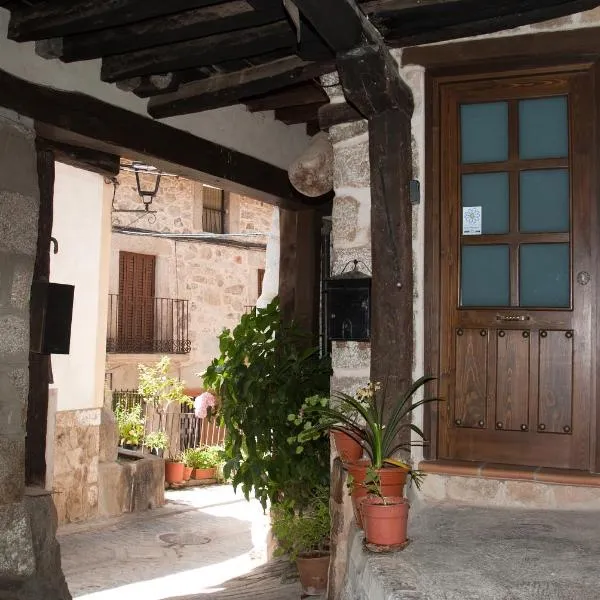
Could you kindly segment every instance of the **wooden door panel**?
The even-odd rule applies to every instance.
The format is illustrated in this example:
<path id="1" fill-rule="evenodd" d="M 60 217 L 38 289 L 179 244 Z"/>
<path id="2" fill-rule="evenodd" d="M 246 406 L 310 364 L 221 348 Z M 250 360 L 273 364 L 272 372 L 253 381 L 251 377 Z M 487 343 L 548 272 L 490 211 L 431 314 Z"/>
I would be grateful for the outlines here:
<path id="1" fill-rule="evenodd" d="M 521 431 L 525 428 L 529 429 L 529 401 L 530 393 L 529 386 L 530 364 L 530 332 L 526 330 L 497 330 L 496 335 L 497 354 L 496 369 L 495 425 L 498 429 L 509 431 Z"/>
<path id="2" fill-rule="evenodd" d="M 437 415 L 437 455 L 444 458 L 563 468 L 588 469 L 590 464 L 590 435 L 592 375 L 593 288 L 580 283 L 577 275 L 591 270 L 596 250 L 592 214 L 594 210 L 592 127 L 584 124 L 591 111 L 593 80 L 588 67 L 558 70 L 556 75 L 531 74 L 515 77 L 513 73 L 478 82 L 450 77 L 438 87 L 438 139 L 434 147 L 439 170 L 439 201 L 433 213 L 439 229 L 439 340 L 440 394 L 448 403 Z M 567 99 L 568 149 L 562 154 L 532 156 L 521 152 L 521 108 L 558 96 Z M 461 133 L 462 105 L 477 102 L 486 110 L 493 104 L 506 106 L 506 147 L 502 153 L 475 163 L 465 153 Z M 520 187 L 522 171 L 568 169 L 570 191 L 562 196 L 565 219 L 553 229 L 536 230 L 530 212 L 526 222 L 522 207 L 535 205 L 542 223 L 547 214 L 545 200 L 553 190 L 526 196 Z M 472 195 L 476 180 L 469 178 L 471 189 L 463 185 L 465 174 L 507 173 L 509 190 L 494 194 L 501 186 L 477 191 L 482 202 L 467 198 L 467 188 Z M 484 215 L 477 231 L 463 230 L 463 207 L 479 206 Z M 506 216 L 497 229 L 490 225 L 490 214 L 500 206 Z M 487 144 L 493 136 L 480 135 L 477 143 Z M 491 248 L 480 252 L 470 248 Z M 499 204 L 490 204 L 497 195 Z"/>
<path id="3" fill-rule="evenodd" d="M 552 331 L 540 330 L 539 353 L 538 423 L 538 431 L 546 433 L 553 433 L 568 434 L 572 431 L 573 369 L 573 331 Z"/>
<path id="4" fill-rule="evenodd" d="M 486 330 L 460 329 L 456 333 L 456 381 L 455 396 L 456 400 L 454 409 L 455 423 L 461 427 L 484 427 L 486 419 L 486 412 L 488 381 L 487 371 L 488 349 L 488 338 Z"/>

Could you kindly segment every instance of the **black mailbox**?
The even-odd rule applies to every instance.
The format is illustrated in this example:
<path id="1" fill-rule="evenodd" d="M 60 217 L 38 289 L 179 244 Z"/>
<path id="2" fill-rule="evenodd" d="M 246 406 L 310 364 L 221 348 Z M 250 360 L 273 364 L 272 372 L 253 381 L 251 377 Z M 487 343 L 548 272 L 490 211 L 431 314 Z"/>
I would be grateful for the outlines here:
<path id="1" fill-rule="evenodd" d="M 354 261 L 354 269 L 344 272 L 325 281 L 325 290 L 327 297 L 328 340 L 370 341 L 370 310 L 371 280 L 370 276 L 358 270 L 358 261 Z"/>

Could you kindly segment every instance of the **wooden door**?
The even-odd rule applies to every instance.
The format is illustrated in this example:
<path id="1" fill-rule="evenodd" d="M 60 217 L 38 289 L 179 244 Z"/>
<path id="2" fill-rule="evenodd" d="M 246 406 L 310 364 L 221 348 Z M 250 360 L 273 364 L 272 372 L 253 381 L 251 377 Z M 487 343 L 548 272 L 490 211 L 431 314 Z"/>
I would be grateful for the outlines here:
<path id="1" fill-rule="evenodd" d="M 119 305 L 118 336 L 120 350 L 124 352 L 152 352 L 154 336 L 155 270 L 156 256 L 126 252 L 120 252 L 119 259 Z"/>
<path id="2" fill-rule="evenodd" d="M 483 80 L 448 83 L 440 88 L 440 345 L 441 395 L 448 401 L 439 416 L 438 457 L 523 465 L 589 469 L 592 359 L 592 284 L 588 285 L 594 269 L 591 244 L 590 206 L 593 198 L 592 173 L 592 79 L 584 70 L 521 76 L 509 75 Z"/>

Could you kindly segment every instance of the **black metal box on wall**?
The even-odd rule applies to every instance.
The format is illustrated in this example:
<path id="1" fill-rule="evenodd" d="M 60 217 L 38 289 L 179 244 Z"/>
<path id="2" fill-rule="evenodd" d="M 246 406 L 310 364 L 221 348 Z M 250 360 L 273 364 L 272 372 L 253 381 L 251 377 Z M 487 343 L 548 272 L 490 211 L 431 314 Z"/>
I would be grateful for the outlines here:
<path id="1" fill-rule="evenodd" d="M 31 298 L 31 309 L 32 319 L 30 337 L 30 348 L 32 352 L 42 354 L 68 354 L 70 349 L 71 328 L 74 293 L 74 286 L 40 281 L 34 281 L 32 285 Z"/>
<path id="2" fill-rule="evenodd" d="M 354 261 L 354 269 L 326 280 L 324 290 L 327 295 L 328 338 L 332 341 L 370 341 L 371 315 L 370 307 L 371 301 L 371 277 L 358 270 L 356 261 Z"/>

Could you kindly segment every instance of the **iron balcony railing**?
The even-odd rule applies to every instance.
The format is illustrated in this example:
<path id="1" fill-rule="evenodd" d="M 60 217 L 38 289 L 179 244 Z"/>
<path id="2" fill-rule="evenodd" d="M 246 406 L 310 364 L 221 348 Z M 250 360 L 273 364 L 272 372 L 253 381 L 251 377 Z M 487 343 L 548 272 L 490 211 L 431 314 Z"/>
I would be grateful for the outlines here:
<path id="1" fill-rule="evenodd" d="M 189 337 L 189 301 L 180 299 L 126 296 L 110 293 L 109 298 L 107 333 L 107 353 L 162 353 L 185 354 L 191 351 L 191 343 Z"/>

